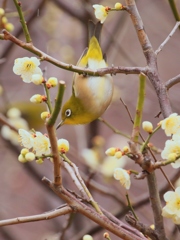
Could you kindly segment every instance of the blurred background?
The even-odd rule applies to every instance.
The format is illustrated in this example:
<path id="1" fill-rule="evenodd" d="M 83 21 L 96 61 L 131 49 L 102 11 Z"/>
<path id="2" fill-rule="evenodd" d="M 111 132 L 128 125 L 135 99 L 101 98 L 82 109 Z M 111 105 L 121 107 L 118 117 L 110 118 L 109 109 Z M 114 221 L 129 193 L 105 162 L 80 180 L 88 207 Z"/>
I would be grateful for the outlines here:
<path id="1" fill-rule="evenodd" d="M 122 166 L 126 169 L 141 170 L 131 160 L 123 158 L 119 160 L 107 159 L 104 152 L 108 147 L 121 147 L 127 145 L 127 138 L 115 133 L 99 120 L 85 126 L 63 126 L 57 132 L 58 138 L 66 138 L 70 143 L 70 152 L 66 155 L 78 166 L 80 171 L 84 173 L 85 180 L 89 179 L 89 188 L 95 199 L 101 206 L 117 216 L 124 222 L 126 200 L 126 192 L 112 176 L 113 168 L 117 166 Z M 113 7 L 116 1 L 70 0 L 33 0 L 29 1 L 21 0 L 22 6 L 34 46 L 53 57 L 65 63 L 76 64 L 84 49 L 87 45 L 87 24 L 89 19 L 95 20 L 92 4 L 101 4 Z M 61 200 L 41 182 L 43 175 L 53 180 L 52 163 L 46 160 L 41 166 L 34 162 L 22 164 L 17 160 L 21 148 L 14 138 L 5 139 L 0 135 L 0 220 L 37 214 L 51 210 L 63 204 Z M 12 72 L 15 58 L 35 56 L 29 52 L 7 41 L 0 41 L 0 84 L 2 88 L 0 99 L 0 112 L 9 118 L 8 109 L 15 107 L 21 111 L 22 117 L 26 119 L 29 125 L 29 129 L 33 128 L 37 131 L 46 132 L 40 114 L 46 106 L 30 104 L 29 100 L 31 96 L 38 93 L 43 94 L 43 87 L 22 82 L 21 78 Z M 129 15 L 125 12 L 110 12 L 104 25 L 101 37 L 101 46 L 106 53 L 109 66 L 147 66 L 134 28 Z M 83 216 L 75 213 L 73 222 L 65 234 L 64 238 L 61 237 L 63 227 L 66 223 L 68 216 L 62 216 L 51 220 L 8 226 L 0 228 L 0 239 L 11 240 L 48 240 L 63 239 L 80 240 L 84 234 L 91 234 L 95 240 L 103 238 L 104 230 Z M 122 98 L 134 118 L 138 88 L 138 75 L 117 74 L 114 78 L 115 89 L 113 101 L 102 117 L 115 128 L 127 135 L 131 135 L 132 125 L 126 109 L 120 100 Z M 171 9 L 167 0 L 137 0 L 136 3 L 146 31 L 155 51 L 165 39 L 173 28 L 176 22 Z M 158 63 L 159 73 L 164 82 L 180 73 L 180 33 L 178 29 L 168 43 L 158 55 Z M 135 206 L 135 211 L 140 221 L 148 225 L 153 224 L 153 217 L 148 198 L 148 191 L 146 179 L 137 181 L 131 177 L 132 184 L 128 195 Z M 158 100 L 151 83 L 147 79 L 146 96 L 144 109 L 143 120 L 151 121 L 155 126 L 163 117 L 154 118 L 160 111 Z M 59 68 L 46 62 L 42 62 L 40 66 L 46 78 L 55 77 L 66 82 L 64 101 L 71 95 L 73 73 Z M 13 35 L 20 39 L 25 41 L 13 1 L 0 0 L 1 8 L 5 3 L 8 21 L 14 25 Z M 172 106 L 173 112 L 180 113 L 179 103 L 180 99 L 179 92 L 180 88 L 178 84 L 169 90 L 169 96 Z M 162 202 L 164 207 L 163 193 L 170 189 L 162 173 L 157 169 L 157 175 Z M 151 140 L 158 149 L 163 149 L 166 138 L 164 132 L 160 131 Z M 178 234 L 171 221 L 165 219 L 165 228 L 170 239 L 178 239 Z M 179 171 L 167 165 L 164 169 L 168 177 L 174 182 L 178 179 Z M 77 191 L 68 174 L 63 170 L 63 181 L 66 188 Z M 50 90 L 53 103 L 56 94 L 57 88 Z M 116 193 L 116 199 L 105 193 Z M 180 12 L 180 1 L 176 1 L 177 8 Z M 119 239 L 111 234 L 113 240 Z M 142 130 L 143 137 L 148 136 Z M 125 0 L 120 3 L 125 4 Z M 156 155 L 159 160 L 160 155 Z"/>

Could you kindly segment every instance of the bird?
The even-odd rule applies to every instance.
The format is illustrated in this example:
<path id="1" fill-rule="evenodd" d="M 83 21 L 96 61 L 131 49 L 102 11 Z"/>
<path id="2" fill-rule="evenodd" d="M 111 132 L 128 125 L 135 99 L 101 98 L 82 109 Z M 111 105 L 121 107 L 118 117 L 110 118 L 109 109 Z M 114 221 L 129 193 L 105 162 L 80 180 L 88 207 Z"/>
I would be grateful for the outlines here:
<path id="1" fill-rule="evenodd" d="M 93 121 L 98 118 L 103 114 L 110 104 L 112 99 L 113 91 L 113 80 L 111 75 L 109 74 L 102 76 L 79 75 L 78 72 L 74 74 L 72 89 L 72 94 L 70 98 L 65 103 L 62 108 L 61 115 L 61 121 L 58 125 L 57 128 L 64 124 L 70 124 L 74 125 L 83 124 L 87 124 Z M 100 68 L 106 68 L 107 64 L 100 45 L 99 40 L 102 27 L 102 24 L 99 22 L 95 24 L 91 21 L 89 21 L 88 25 L 89 41 L 88 48 L 85 49 L 77 64 L 78 67 L 88 68 L 92 70 L 96 70 Z"/>

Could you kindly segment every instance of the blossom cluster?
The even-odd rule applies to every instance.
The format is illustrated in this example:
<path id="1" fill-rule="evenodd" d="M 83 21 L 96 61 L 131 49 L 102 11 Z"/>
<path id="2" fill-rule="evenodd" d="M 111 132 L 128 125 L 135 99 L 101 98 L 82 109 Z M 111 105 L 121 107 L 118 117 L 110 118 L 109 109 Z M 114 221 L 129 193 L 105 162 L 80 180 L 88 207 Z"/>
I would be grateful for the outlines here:
<path id="1" fill-rule="evenodd" d="M 160 122 L 162 128 L 167 136 L 171 136 L 171 139 L 166 141 L 165 146 L 161 154 L 161 157 L 164 159 L 170 160 L 172 162 L 171 164 L 173 168 L 179 168 L 180 166 L 180 116 L 176 113 L 174 113 L 169 116 L 169 117 L 165 119 Z"/>
<path id="2" fill-rule="evenodd" d="M 97 171 L 101 173 L 106 179 L 108 179 L 112 177 L 114 172 L 114 169 L 120 167 L 124 167 L 126 161 L 124 160 L 126 159 L 121 159 L 121 161 L 117 161 L 117 158 L 113 157 L 112 155 L 104 156 L 103 151 L 102 151 L 105 141 L 101 136 L 97 136 L 93 138 L 92 143 L 93 147 L 91 148 L 86 148 L 81 151 L 81 155 L 83 158 L 83 159 L 89 168 L 90 167 L 93 171 Z"/>
<path id="3" fill-rule="evenodd" d="M 30 57 L 22 57 L 24 58 L 19 58 L 15 59 L 13 68 L 13 72 L 17 75 L 20 75 L 22 79 L 25 83 L 33 83 L 36 85 L 46 84 L 46 86 L 48 89 L 52 87 L 56 87 L 58 82 L 57 78 L 53 77 L 51 77 L 46 81 L 43 76 L 43 73 L 39 66 L 40 65 L 40 61 L 38 58 L 34 57 L 28 58 Z M 47 101 L 47 97 L 39 94 L 34 94 L 30 99 L 31 102 L 36 103 L 40 103 L 44 101 Z"/>
<path id="4" fill-rule="evenodd" d="M 130 177 L 130 172 L 122 168 L 125 164 L 125 162 L 123 165 L 118 167 L 119 166 L 114 167 L 113 174 L 114 178 L 119 181 L 122 186 L 128 190 L 129 189 L 131 184 Z M 130 150 L 129 150 L 128 146 L 124 146 L 122 150 L 119 148 L 112 147 L 106 150 L 106 155 L 113 157 L 116 162 L 118 162 L 119 161 L 116 160 L 121 159 L 119 162 L 122 162 L 122 159 L 123 161 L 122 157 L 128 154 Z"/>
<path id="5" fill-rule="evenodd" d="M 166 135 L 167 136 L 172 138 L 168 140 L 167 140 L 165 144 L 165 146 L 162 152 L 161 151 L 161 156 L 164 160 L 165 159 L 172 163 L 171 164 L 173 168 L 179 168 L 180 166 L 180 116 L 176 113 L 172 113 L 169 117 L 165 119 L 160 122 L 161 127 L 164 131 Z M 180 224 L 180 187 L 176 187 L 175 191 L 169 191 L 164 194 L 164 199 L 166 203 L 162 210 L 162 215 L 167 218 L 169 218 L 176 224 Z"/>
<path id="6" fill-rule="evenodd" d="M 164 199 L 166 203 L 166 205 L 162 210 L 162 215 L 167 218 L 171 218 L 174 223 L 179 225 L 180 223 L 180 187 L 177 187 L 175 191 L 169 191 L 164 194 Z"/>
<path id="7" fill-rule="evenodd" d="M 8 21 L 8 17 L 7 19 L 6 14 L 3 8 L 0 8 L 0 28 L 2 29 L 6 29 L 6 30 L 11 32 L 12 31 L 14 30 L 14 25 Z"/>
<path id="8" fill-rule="evenodd" d="M 121 10 L 123 9 L 123 5 L 120 3 L 116 3 L 114 7 L 115 8 L 110 8 L 109 6 L 105 6 L 97 4 L 94 4 L 93 7 L 95 11 L 95 16 L 101 23 L 105 23 L 103 22 L 105 21 L 107 17 L 109 12 L 114 10 L 118 11 L 116 10 Z"/>
<path id="9" fill-rule="evenodd" d="M 51 157 L 51 148 L 50 141 L 47 135 L 40 132 L 36 132 L 36 131 L 29 132 L 23 129 L 19 129 L 19 133 L 20 141 L 21 145 L 25 148 L 22 149 L 18 159 L 21 163 L 22 162 L 32 161 L 38 158 L 37 163 L 41 163 L 43 162 L 43 158 L 47 157 Z M 69 149 L 69 142 L 65 139 L 58 139 L 57 142 L 59 152 L 62 154 L 66 153 Z"/>

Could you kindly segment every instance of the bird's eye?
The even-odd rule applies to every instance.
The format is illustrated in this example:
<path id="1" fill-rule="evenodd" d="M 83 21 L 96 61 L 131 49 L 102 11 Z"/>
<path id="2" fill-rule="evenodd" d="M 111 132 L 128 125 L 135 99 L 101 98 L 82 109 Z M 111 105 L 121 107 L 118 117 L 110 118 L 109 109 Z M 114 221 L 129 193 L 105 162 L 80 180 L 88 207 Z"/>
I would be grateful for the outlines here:
<path id="1" fill-rule="evenodd" d="M 70 109 L 67 109 L 65 112 L 66 117 L 70 117 L 72 112 L 71 111 Z"/>

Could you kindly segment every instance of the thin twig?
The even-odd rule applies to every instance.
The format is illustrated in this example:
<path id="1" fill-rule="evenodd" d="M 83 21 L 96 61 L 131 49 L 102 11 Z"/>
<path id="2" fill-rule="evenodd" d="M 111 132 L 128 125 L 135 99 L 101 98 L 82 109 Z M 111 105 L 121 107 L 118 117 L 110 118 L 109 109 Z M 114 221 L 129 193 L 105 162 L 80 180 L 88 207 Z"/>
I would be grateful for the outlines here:
<path id="1" fill-rule="evenodd" d="M 168 0 L 174 16 L 176 20 L 176 21 L 180 21 L 180 18 L 177 8 L 175 1 L 176 0 Z"/>
<path id="2" fill-rule="evenodd" d="M 74 213 L 71 212 L 68 217 L 67 221 L 63 227 L 63 230 L 62 228 L 61 233 L 60 240 L 64 240 L 65 238 L 64 239 L 65 235 L 66 231 L 67 231 L 71 224 L 74 216 Z"/>
<path id="3" fill-rule="evenodd" d="M 18 133 L 18 129 L 13 126 L 9 123 L 8 124 L 8 120 L 1 112 L 0 115 L 0 125 L 2 125 L 3 127 L 3 125 L 7 126 L 12 130 L 17 133 Z"/>
<path id="4" fill-rule="evenodd" d="M 125 216 L 125 220 L 133 227 L 137 229 L 141 232 L 146 236 L 149 236 L 151 240 L 157 240 L 158 238 L 157 234 L 156 233 L 153 229 L 138 221 L 139 220 L 135 218 L 131 212 L 130 212 Z"/>
<path id="5" fill-rule="evenodd" d="M 180 74 L 178 75 L 177 76 L 173 78 L 168 80 L 165 85 L 168 91 L 172 86 L 174 86 L 176 84 L 180 83 Z"/>
<path id="6" fill-rule="evenodd" d="M 146 76 L 144 74 L 140 74 L 139 79 L 139 86 L 138 99 L 136 108 L 136 112 L 134 120 L 132 135 L 132 142 L 133 140 L 136 144 L 138 141 L 140 130 L 141 123 L 143 110 L 144 104 L 146 83 Z"/>
<path id="7" fill-rule="evenodd" d="M 167 43 L 173 35 L 177 29 L 180 25 L 180 20 L 178 23 L 177 21 L 174 27 L 168 36 L 164 41 L 158 48 L 155 52 L 155 54 L 158 54 Z"/>
<path id="8" fill-rule="evenodd" d="M 102 122 L 107 126 L 115 133 L 125 137 L 129 139 L 131 138 L 130 135 L 124 134 L 124 133 L 120 131 L 105 120 L 101 117 L 99 117 L 98 120 Z"/>
<path id="9" fill-rule="evenodd" d="M 90 192 L 86 186 L 83 180 L 80 175 L 77 167 L 73 162 L 69 160 L 65 154 L 62 154 L 62 156 L 67 163 L 71 166 L 77 179 L 79 182 L 78 184 L 76 180 L 75 181 L 76 185 L 78 188 L 80 184 L 80 189 L 84 196 L 85 195 L 85 193 L 88 198 L 88 200 L 91 204 L 96 210 L 99 214 L 103 214 L 97 202 L 95 202 Z M 66 164 L 66 168 L 69 172 L 71 176 L 74 173 L 71 171 L 70 170 Z M 82 187 L 83 189 L 85 191 L 82 191 Z M 73 178 L 74 180 L 74 177 Z"/>
<path id="10" fill-rule="evenodd" d="M 77 187 L 81 194 L 81 198 L 82 196 L 85 200 L 87 197 L 87 196 L 84 189 L 82 185 L 75 174 L 72 167 L 68 162 L 64 162 L 64 168 L 66 169 L 74 183 Z"/>
<path id="11" fill-rule="evenodd" d="M 64 207 L 47 212 L 41 214 L 29 216 L 13 218 L 12 219 L 2 220 L 0 222 L 0 226 L 5 226 L 17 224 L 31 222 L 37 221 L 48 220 L 54 218 L 58 216 L 64 215 L 72 212 L 72 208 L 68 206 L 64 206 Z"/>
<path id="12" fill-rule="evenodd" d="M 136 215 L 132 205 L 130 201 L 128 193 L 126 193 L 126 198 L 128 203 L 128 207 L 129 207 L 135 219 L 138 220 L 138 217 Z"/>
<path id="13" fill-rule="evenodd" d="M 88 184 L 91 188 L 92 189 L 106 196 L 107 197 L 111 197 L 120 204 L 124 207 L 125 207 L 125 204 L 123 200 L 121 200 L 121 197 L 119 193 L 119 196 L 118 196 L 116 191 L 111 188 L 110 188 L 99 183 L 92 179 L 88 182 Z M 81 171 L 81 175 L 86 182 L 88 179 L 87 175 L 82 172 Z"/>
<path id="14" fill-rule="evenodd" d="M 28 32 L 28 28 L 26 22 L 24 18 L 24 16 L 23 12 L 21 8 L 22 6 L 21 2 L 20 2 L 17 0 L 13 0 L 18 12 L 20 20 L 22 27 L 26 40 L 27 43 L 31 43 L 32 42 L 29 31 Z"/>
<path id="15" fill-rule="evenodd" d="M 55 104 L 54 109 L 50 118 L 48 121 L 47 125 L 49 126 L 53 126 L 55 123 L 61 108 L 63 98 L 65 89 L 66 85 L 65 87 L 65 83 L 64 81 L 60 81 L 58 87 L 58 92 L 56 97 L 56 101 Z"/>
<path id="16" fill-rule="evenodd" d="M 49 90 L 46 85 L 46 83 L 43 83 L 44 89 L 47 99 L 46 103 L 48 108 L 48 110 L 50 113 L 51 115 L 52 111 L 52 106 L 50 97 Z"/>
<path id="17" fill-rule="evenodd" d="M 161 240 L 167 240 L 165 233 L 164 224 L 163 222 L 162 211 L 161 203 L 159 195 L 159 191 L 157 186 L 157 182 L 155 172 L 153 172 L 149 174 L 148 173 L 147 178 L 149 193 L 149 197 L 151 204 L 152 209 L 153 211 L 154 221 L 155 229 L 158 235 L 158 239 Z"/>

